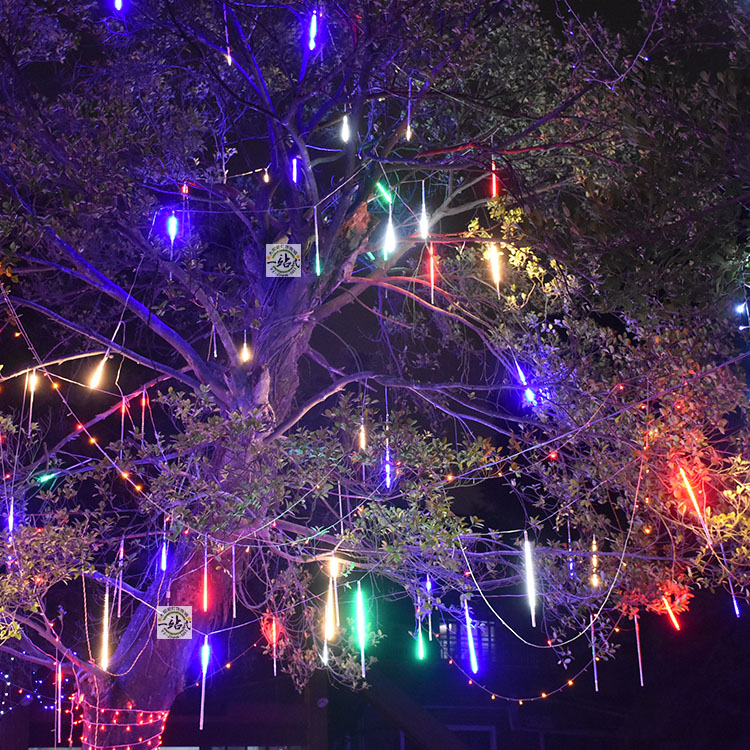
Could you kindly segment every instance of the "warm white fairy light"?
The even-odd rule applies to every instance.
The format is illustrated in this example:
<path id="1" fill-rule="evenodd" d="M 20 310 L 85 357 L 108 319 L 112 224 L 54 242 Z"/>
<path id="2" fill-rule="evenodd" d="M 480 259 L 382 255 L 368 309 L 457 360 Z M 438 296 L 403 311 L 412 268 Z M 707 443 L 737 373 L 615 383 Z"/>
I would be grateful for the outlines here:
<path id="1" fill-rule="evenodd" d="M 27 388 L 30 393 L 34 393 L 38 384 L 38 377 L 36 373 L 36 370 L 32 370 L 27 377 Z"/>
<path id="2" fill-rule="evenodd" d="M 362 421 L 360 425 L 358 433 L 359 443 L 359 447 L 361 451 L 365 451 L 367 446 L 367 442 L 366 431 L 364 421 Z"/>
<path id="3" fill-rule="evenodd" d="M 343 116 L 341 130 L 341 138 L 343 142 L 347 143 L 350 138 L 350 129 L 348 115 L 344 114 Z"/>
<path id="4" fill-rule="evenodd" d="M 252 352 L 248 345 L 247 340 L 247 334 L 245 330 L 243 338 L 243 343 L 242 347 L 240 351 L 240 359 L 243 364 L 249 362 L 252 357 Z"/>
<path id="5" fill-rule="evenodd" d="M 106 353 L 98 364 L 93 373 L 89 381 L 89 388 L 93 389 L 97 389 L 101 384 L 103 377 L 104 369 L 108 356 Z"/>
<path id="6" fill-rule="evenodd" d="M 496 243 L 490 243 L 487 250 L 492 279 L 495 286 L 498 298 L 500 298 L 501 264 L 500 263 L 500 253 Z"/>
<path id="7" fill-rule="evenodd" d="M 598 573 L 599 561 L 598 555 L 596 553 L 598 550 L 598 546 L 595 534 L 592 539 L 592 566 L 591 585 L 594 587 L 599 587 L 601 580 Z"/>
<path id="8" fill-rule="evenodd" d="M 532 627 L 536 627 L 536 590 L 531 543 L 528 538 L 528 534 L 524 530 L 524 550 L 527 596 L 530 610 Z"/>
<path id="9" fill-rule="evenodd" d="M 265 183 L 269 183 L 270 181 L 270 177 L 268 169 L 268 167 L 266 167 L 265 169 L 264 167 L 263 182 Z"/>

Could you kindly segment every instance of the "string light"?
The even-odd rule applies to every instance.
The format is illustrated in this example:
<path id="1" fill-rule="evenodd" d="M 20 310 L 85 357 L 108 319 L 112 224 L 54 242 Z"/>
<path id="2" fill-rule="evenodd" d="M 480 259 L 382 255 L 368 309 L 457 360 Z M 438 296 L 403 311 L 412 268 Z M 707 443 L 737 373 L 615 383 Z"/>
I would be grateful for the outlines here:
<path id="1" fill-rule="evenodd" d="M 247 343 L 247 333 L 245 329 L 243 336 L 243 343 L 242 347 L 240 351 L 240 359 L 242 363 L 246 363 L 250 361 L 252 354 L 250 349 Z"/>
<path id="2" fill-rule="evenodd" d="M 433 243 L 430 243 L 428 247 L 429 274 L 430 290 L 430 296 L 431 304 L 434 305 L 435 276 L 435 256 Z"/>
<path id="3" fill-rule="evenodd" d="M 406 140 L 410 141 L 412 137 L 411 118 L 412 92 L 412 79 L 409 77 L 408 86 L 407 114 Z"/>
<path id="4" fill-rule="evenodd" d="M 491 196 L 494 198 L 498 196 L 499 189 L 498 188 L 498 182 L 497 169 L 494 157 L 492 157 L 491 162 Z"/>
<path id="5" fill-rule="evenodd" d="M 536 617 L 535 613 L 536 605 L 536 591 L 531 544 L 528 538 L 527 531 L 524 531 L 524 553 L 526 578 L 527 594 L 531 616 L 532 627 L 536 628 Z"/>
<path id="6" fill-rule="evenodd" d="M 692 487 L 682 466 L 680 466 L 679 469 L 683 482 L 691 501 L 696 514 L 698 517 L 706 536 L 710 544 L 710 536 L 709 532 Z"/>
<path id="7" fill-rule="evenodd" d="M 638 615 L 637 612 L 634 616 L 635 634 L 636 638 L 637 656 L 639 672 L 640 684 L 641 687 L 644 687 L 644 683 L 642 661 L 640 637 L 639 628 L 639 622 Z"/>
<path id="8" fill-rule="evenodd" d="M 389 190 L 386 189 L 382 183 L 379 180 L 376 184 L 376 188 L 377 188 L 381 195 L 386 201 L 389 205 L 392 203 L 393 198 Z"/>
<path id="9" fill-rule="evenodd" d="M 344 114 L 343 116 L 341 130 L 341 138 L 344 143 L 348 142 L 350 138 L 350 129 L 348 115 Z"/>
<path id="10" fill-rule="evenodd" d="M 167 222 L 167 232 L 170 239 L 171 245 L 173 246 L 178 233 L 178 219 L 175 213 L 174 212 L 168 217 Z"/>
<path id="11" fill-rule="evenodd" d="M 592 573 L 590 581 L 593 587 L 599 587 L 601 580 L 598 573 L 599 559 L 596 553 L 598 550 L 598 546 L 595 534 L 592 539 Z"/>
<path id="12" fill-rule="evenodd" d="M 124 564 L 124 534 L 120 542 L 118 554 L 117 594 L 117 618 L 121 617 L 122 596 L 123 586 Z"/>
<path id="13" fill-rule="evenodd" d="M 114 0 L 114 7 L 117 12 L 118 12 L 122 11 L 123 5 L 123 1 L 121 0 Z"/>
<path id="14" fill-rule="evenodd" d="M 592 661 L 595 692 L 599 692 L 598 674 L 595 641 L 595 628 L 593 614 L 590 618 L 591 640 Z"/>
<path id="15" fill-rule="evenodd" d="M 298 170 L 297 157 L 292 157 L 292 163 L 291 167 L 292 171 L 292 181 L 296 184 L 298 180 Z"/>
<path id="16" fill-rule="evenodd" d="M 204 547 L 203 577 L 202 598 L 202 610 L 205 614 L 208 610 L 208 572 L 207 549 L 208 540 L 206 540 Z"/>
<path id="17" fill-rule="evenodd" d="M 530 388 L 529 389 L 527 379 L 516 360 L 515 365 L 519 380 L 525 388 L 524 392 L 524 396 L 527 402 L 536 404 L 536 396 L 534 391 Z"/>
<path id="18" fill-rule="evenodd" d="M 319 237 L 318 214 L 318 208 L 316 204 L 313 208 L 315 239 L 315 273 L 318 278 L 321 274 L 320 247 Z"/>
<path id="19" fill-rule="evenodd" d="M 463 601 L 464 607 L 465 623 L 467 634 L 467 640 L 468 644 L 471 670 L 473 674 L 478 674 L 478 664 L 475 646 L 473 630 L 473 625 L 468 605 L 468 600 L 465 596 Z"/>
<path id="20" fill-rule="evenodd" d="M 384 261 L 387 261 L 389 257 L 396 249 L 397 245 L 397 240 L 392 215 L 392 203 L 389 203 L 389 216 L 384 239 L 383 248 L 383 257 Z"/>
<path id="21" fill-rule="evenodd" d="M 417 657 L 420 661 L 425 659 L 425 647 L 422 626 L 421 617 L 418 621 L 417 648 Z"/>
<path id="22" fill-rule="evenodd" d="M 206 677 L 210 658 L 210 647 L 208 638 L 208 634 L 205 634 L 203 644 L 201 648 L 201 667 L 202 671 L 200 709 L 199 726 L 199 730 L 203 730 L 204 726 L 205 698 Z"/>
<path id="23" fill-rule="evenodd" d="M 105 354 L 95 369 L 89 381 L 89 388 L 93 390 L 99 388 L 102 382 L 104 369 L 108 356 L 109 355 Z"/>
<path id="24" fill-rule="evenodd" d="M 317 9 L 313 11 L 310 22 L 309 31 L 309 43 L 308 41 L 309 50 L 314 50 L 316 46 L 316 40 L 318 28 L 318 13 Z"/>
<path id="25" fill-rule="evenodd" d="M 105 589 L 102 629 L 101 660 L 101 667 L 104 671 L 108 671 L 109 663 L 109 601 L 110 597 L 109 588 L 109 584 L 106 584 Z"/>
<path id="26" fill-rule="evenodd" d="M 675 629 L 679 631 L 681 628 L 679 623 L 666 596 L 662 596 L 662 600 L 665 606 L 666 610 Z"/>
<path id="27" fill-rule="evenodd" d="M 231 49 L 229 41 L 229 27 L 227 21 L 227 12 L 226 3 L 223 4 L 224 27 L 225 33 L 226 53 L 225 58 L 229 66 L 233 65 L 232 64 L 232 60 Z"/>
<path id="28" fill-rule="evenodd" d="M 356 618 L 357 636 L 360 653 L 361 678 L 365 678 L 366 671 L 365 662 L 366 630 L 364 599 L 363 593 L 361 587 L 361 581 L 357 581 L 356 606 Z"/>
<path id="29" fill-rule="evenodd" d="M 264 167 L 263 182 L 265 183 L 269 183 L 270 181 L 270 177 L 268 169 L 268 167 L 266 167 L 265 169 Z"/>
<path id="30" fill-rule="evenodd" d="M 366 429 L 365 430 L 364 418 L 362 418 L 358 434 L 359 443 L 359 447 L 360 451 L 365 451 L 367 446 Z"/>
<path id="31" fill-rule="evenodd" d="M 501 277 L 500 254 L 496 243 L 489 243 L 487 251 L 489 260 L 492 279 L 496 289 L 498 299 L 500 299 L 500 285 Z"/>
<path id="32" fill-rule="evenodd" d="M 429 235 L 429 222 L 426 208 L 425 197 L 425 183 L 423 179 L 422 184 L 422 199 L 420 219 L 420 235 L 423 240 L 427 239 Z"/>
<path id="33" fill-rule="evenodd" d="M 429 573 L 426 577 L 425 586 L 427 592 L 428 598 L 429 609 L 428 616 L 428 637 L 431 642 L 433 638 L 432 615 L 432 607 L 430 599 L 433 585 Z"/>
<path id="34" fill-rule="evenodd" d="M 35 368 L 27 376 L 27 388 L 30 394 L 34 394 L 38 384 L 38 378 Z"/>

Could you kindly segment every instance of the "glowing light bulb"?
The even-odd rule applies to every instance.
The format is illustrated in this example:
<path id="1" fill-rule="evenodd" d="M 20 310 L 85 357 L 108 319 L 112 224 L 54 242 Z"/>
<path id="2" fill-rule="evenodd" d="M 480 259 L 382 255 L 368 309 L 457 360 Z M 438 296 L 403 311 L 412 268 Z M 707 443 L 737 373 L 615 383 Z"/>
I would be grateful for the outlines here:
<path id="1" fill-rule="evenodd" d="M 532 403 L 536 403 L 536 396 L 534 391 L 530 388 L 526 387 L 524 391 L 524 396 L 527 402 Z M 519 379 L 522 385 L 527 386 L 527 380 L 525 375 L 519 366 L 518 362 L 515 362 L 516 368 Z"/>
<path id="2" fill-rule="evenodd" d="M 208 611 L 208 573 L 207 550 L 207 546 L 204 546 L 203 578 L 202 595 L 202 610 L 204 613 Z"/>
<path id="3" fill-rule="evenodd" d="M 315 49 L 316 45 L 316 39 L 318 27 L 318 11 L 314 10 L 311 17 L 309 31 L 309 48 L 311 51 Z"/>
<path id="4" fill-rule="evenodd" d="M 178 219 L 174 212 L 167 218 L 167 232 L 170 239 L 171 244 L 173 245 L 178 233 Z"/>
<path id="5" fill-rule="evenodd" d="M 270 176 L 268 170 L 269 169 L 265 167 L 263 177 L 263 182 L 265 183 L 269 183 L 270 181 Z"/>
<path id="6" fill-rule="evenodd" d="M 232 66 L 233 62 L 231 51 L 231 47 L 227 46 L 226 51 L 225 58 L 228 65 L 228 66 Z"/>
<path id="7" fill-rule="evenodd" d="M 114 0 L 114 7 L 117 12 L 121 11 L 123 7 L 123 3 L 122 0 Z"/>
<path id="8" fill-rule="evenodd" d="M 166 572 L 167 567 L 168 544 L 165 536 L 161 549 L 160 564 L 160 568 L 162 572 Z"/>
<path id="9" fill-rule="evenodd" d="M 392 468 L 390 448 L 389 443 L 386 437 L 386 442 L 384 462 L 385 482 L 386 488 L 390 490 L 392 486 Z"/>
<path id="10" fill-rule="evenodd" d="M 397 244 L 397 240 L 392 218 L 392 211 L 389 205 L 389 217 L 384 239 L 383 248 L 383 257 L 386 262 L 390 255 L 396 250 Z"/>
<path id="11" fill-rule="evenodd" d="M 469 649 L 470 665 L 471 669 L 474 674 L 478 674 L 478 664 L 475 646 L 473 630 L 473 626 L 468 606 L 468 601 L 464 598 L 464 604 L 465 622 L 467 633 L 467 640 Z"/>
<path id="12" fill-rule="evenodd" d="M 332 575 L 329 579 L 329 583 L 328 592 L 325 610 L 324 635 L 326 642 L 331 642 L 335 636 L 334 586 L 335 586 Z"/>
<path id="13" fill-rule="evenodd" d="M 663 596 L 662 599 L 665 606 L 666 610 L 675 629 L 679 631 L 681 628 L 679 623 L 671 607 L 669 602 L 665 596 Z"/>
<path id="14" fill-rule="evenodd" d="M 747 303 L 743 302 L 735 306 L 735 311 L 737 314 L 741 314 L 745 312 L 747 308 L 746 309 L 746 304 Z"/>
<path id="15" fill-rule="evenodd" d="M 531 616 L 532 627 L 536 627 L 535 613 L 536 605 L 536 592 L 535 579 L 533 565 L 532 549 L 526 530 L 524 533 L 524 552 L 526 579 L 527 595 Z"/>
<path id="16" fill-rule="evenodd" d="M 424 660 L 425 656 L 425 648 L 422 627 L 420 620 L 418 628 L 417 643 L 417 658 L 420 660 Z"/>
<path id="17" fill-rule="evenodd" d="M 598 573 L 598 569 L 599 561 L 596 553 L 598 550 L 598 546 L 595 534 L 592 539 L 592 570 L 591 583 L 593 587 L 598 587 L 600 584 L 600 577 Z"/>
<path id="18" fill-rule="evenodd" d="M 500 254 L 496 243 L 490 243 L 488 247 L 488 256 L 493 283 L 495 284 L 498 298 L 500 298 L 499 285 L 500 285 L 501 277 Z"/>
<path id="19" fill-rule="evenodd" d="M 202 674 L 205 676 L 207 672 L 210 659 L 210 645 L 208 641 L 208 637 L 207 633 L 204 637 L 204 642 L 201 648 L 201 664 Z"/>
<path id="20" fill-rule="evenodd" d="M 382 196 L 388 204 L 392 203 L 393 198 L 389 190 L 385 188 L 385 187 L 381 182 L 377 182 L 376 187 Z"/>
<path id="21" fill-rule="evenodd" d="M 105 589 L 104 606 L 102 626 L 101 664 L 101 668 L 105 671 L 108 671 L 109 659 L 109 586 L 107 585 Z"/>
<path id="22" fill-rule="evenodd" d="M 34 393 L 36 389 L 38 382 L 38 377 L 35 370 L 32 370 L 29 374 L 27 380 L 27 385 L 29 393 Z"/>
<path id="23" fill-rule="evenodd" d="M 348 115 L 344 114 L 342 121 L 341 134 L 341 138 L 344 143 L 348 142 L 350 138 L 350 129 L 349 124 Z"/>
<path id="24" fill-rule="evenodd" d="M 292 181 L 296 184 L 298 180 L 298 170 L 297 157 L 292 158 Z"/>
<path id="25" fill-rule="evenodd" d="M 242 347 L 240 351 L 240 358 L 241 362 L 245 363 L 249 362 L 252 357 L 252 352 L 247 343 L 247 337 L 245 331 L 243 338 L 243 343 Z"/>
<path id="26" fill-rule="evenodd" d="M 429 222 L 426 208 L 425 197 L 425 186 L 423 180 L 422 187 L 422 201 L 420 219 L 420 235 L 422 239 L 427 240 L 429 233 Z"/>
<path id="27" fill-rule="evenodd" d="M 360 581 L 357 582 L 356 605 L 356 621 L 358 645 L 360 650 L 361 672 L 363 679 L 365 676 L 365 657 L 366 635 L 366 625 L 364 599 Z"/>
<path id="28" fill-rule="evenodd" d="M 102 381 L 105 364 L 107 359 L 107 355 L 105 355 L 99 363 L 95 369 L 89 381 L 89 387 L 92 389 L 96 389 L 100 386 Z"/>
<path id="29" fill-rule="evenodd" d="M 359 429 L 359 447 L 361 451 L 366 450 L 367 445 L 366 436 L 366 432 L 364 422 L 361 422 Z"/>

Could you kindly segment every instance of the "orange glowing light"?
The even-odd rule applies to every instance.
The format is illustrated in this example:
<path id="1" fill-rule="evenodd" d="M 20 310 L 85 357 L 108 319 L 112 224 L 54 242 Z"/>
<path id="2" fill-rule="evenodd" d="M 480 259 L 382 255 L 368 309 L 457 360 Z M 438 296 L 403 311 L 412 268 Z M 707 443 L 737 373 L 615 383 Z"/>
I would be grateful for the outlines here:
<path id="1" fill-rule="evenodd" d="M 663 595 L 662 600 L 664 603 L 667 612 L 675 629 L 679 631 L 681 628 L 679 623 L 666 597 Z"/>
<path id="2" fill-rule="evenodd" d="M 693 505 L 695 511 L 698 516 L 702 521 L 702 515 L 699 507 L 693 490 L 690 484 L 684 469 L 680 465 L 679 469 L 683 482 Z"/>

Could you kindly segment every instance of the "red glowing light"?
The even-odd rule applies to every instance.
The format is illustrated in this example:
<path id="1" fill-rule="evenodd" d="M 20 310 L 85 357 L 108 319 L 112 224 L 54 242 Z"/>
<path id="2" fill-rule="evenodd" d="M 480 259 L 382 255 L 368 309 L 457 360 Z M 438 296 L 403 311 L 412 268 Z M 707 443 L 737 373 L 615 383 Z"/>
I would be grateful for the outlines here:
<path id="1" fill-rule="evenodd" d="M 263 635 L 270 646 L 276 648 L 284 636 L 284 628 L 280 621 L 273 614 L 267 613 L 263 616 L 261 623 L 261 630 Z"/>
<path id="2" fill-rule="evenodd" d="M 548 459 L 553 460 L 557 460 L 558 456 L 558 453 L 555 451 L 551 451 L 548 455 Z"/>

